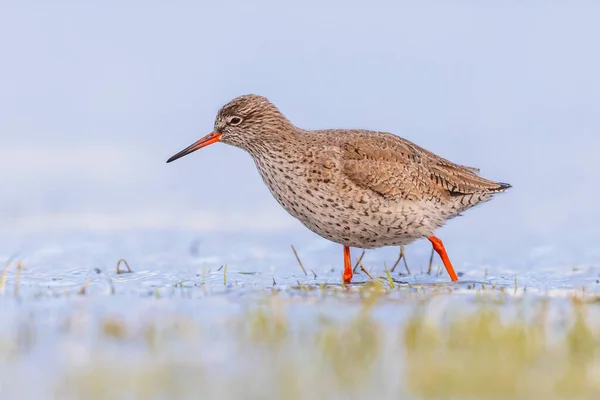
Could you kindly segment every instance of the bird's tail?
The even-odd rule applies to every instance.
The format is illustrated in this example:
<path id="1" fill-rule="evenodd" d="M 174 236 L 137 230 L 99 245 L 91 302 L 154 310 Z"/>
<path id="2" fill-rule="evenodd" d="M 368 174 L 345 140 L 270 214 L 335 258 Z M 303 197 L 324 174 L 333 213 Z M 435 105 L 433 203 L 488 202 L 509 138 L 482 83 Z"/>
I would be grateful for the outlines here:
<path id="1" fill-rule="evenodd" d="M 498 182 L 496 187 L 487 188 L 489 189 L 487 190 L 491 193 L 499 193 L 504 192 L 512 187 L 512 185 L 507 183 L 502 182 Z"/>

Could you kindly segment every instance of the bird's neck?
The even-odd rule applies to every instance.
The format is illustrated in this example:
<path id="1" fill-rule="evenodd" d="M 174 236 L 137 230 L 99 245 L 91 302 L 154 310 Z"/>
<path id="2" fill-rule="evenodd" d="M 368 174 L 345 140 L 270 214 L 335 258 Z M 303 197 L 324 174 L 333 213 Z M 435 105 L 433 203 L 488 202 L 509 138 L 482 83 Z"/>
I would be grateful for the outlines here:
<path id="1" fill-rule="evenodd" d="M 303 131 L 285 120 L 286 123 L 279 126 L 271 126 L 260 133 L 260 139 L 254 141 L 247 146 L 247 151 L 254 157 L 262 157 L 269 154 L 288 152 L 291 147 L 295 147 L 297 142 L 301 141 L 301 135 L 303 135 Z"/>

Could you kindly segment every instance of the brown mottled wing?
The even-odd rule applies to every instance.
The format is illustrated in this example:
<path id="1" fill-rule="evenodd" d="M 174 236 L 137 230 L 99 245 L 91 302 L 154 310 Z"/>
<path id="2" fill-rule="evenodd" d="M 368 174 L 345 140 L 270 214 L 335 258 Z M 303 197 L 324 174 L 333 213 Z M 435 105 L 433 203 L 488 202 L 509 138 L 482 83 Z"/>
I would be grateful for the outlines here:
<path id="1" fill-rule="evenodd" d="M 477 169 L 452 163 L 395 135 L 378 133 L 367 135 L 348 135 L 340 145 L 342 150 L 342 165 L 343 173 L 358 186 L 372 190 L 387 198 L 392 198 L 413 200 L 441 198 L 494 191 L 498 187 L 498 183 L 484 179 L 476 174 Z"/>

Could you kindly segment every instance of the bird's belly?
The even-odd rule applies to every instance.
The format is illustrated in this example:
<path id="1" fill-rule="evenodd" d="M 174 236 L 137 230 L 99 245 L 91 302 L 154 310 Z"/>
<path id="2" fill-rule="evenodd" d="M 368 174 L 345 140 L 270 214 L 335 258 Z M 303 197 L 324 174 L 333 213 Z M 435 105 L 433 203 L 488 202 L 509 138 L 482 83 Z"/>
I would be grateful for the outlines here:
<path id="1" fill-rule="evenodd" d="M 329 192 L 308 189 L 290 196 L 288 191 L 283 193 L 274 191 L 274 196 L 286 211 L 300 221 L 309 229 L 320 236 L 331 241 L 348 246 L 367 249 L 387 246 L 406 245 L 418 239 L 432 235 L 435 230 L 444 224 L 444 219 L 434 205 L 426 202 L 394 201 L 388 201 L 379 196 L 357 202 L 350 196 L 332 196 Z"/>

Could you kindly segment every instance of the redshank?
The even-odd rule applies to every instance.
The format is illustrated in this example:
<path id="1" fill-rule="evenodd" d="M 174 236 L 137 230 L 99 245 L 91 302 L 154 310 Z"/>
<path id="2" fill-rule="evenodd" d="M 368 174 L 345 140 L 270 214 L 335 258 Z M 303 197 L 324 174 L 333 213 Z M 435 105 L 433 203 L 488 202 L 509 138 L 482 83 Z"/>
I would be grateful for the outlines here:
<path id="1" fill-rule="evenodd" d="M 385 132 L 345 129 L 305 130 L 295 126 L 266 97 L 250 94 L 235 98 L 218 111 L 214 125 L 214 131 L 170 158 L 168 163 L 216 142 L 221 142 L 241 148 L 251 155 L 263 180 L 275 198 L 284 209 L 309 229 L 320 236 L 343 246 L 344 264 L 343 282 L 349 283 L 352 278 L 350 247 L 367 249 L 389 246 L 406 245 L 420 238 L 428 238 L 439 255 L 452 281 L 458 278 L 441 240 L 433 232 L 444 225 L 447 220 L 476 205 L 490 200 L 494 194 L 506 191 L 512 185 L 481 178 L 478 169 L 453 163 L 401 137 Z"/>

